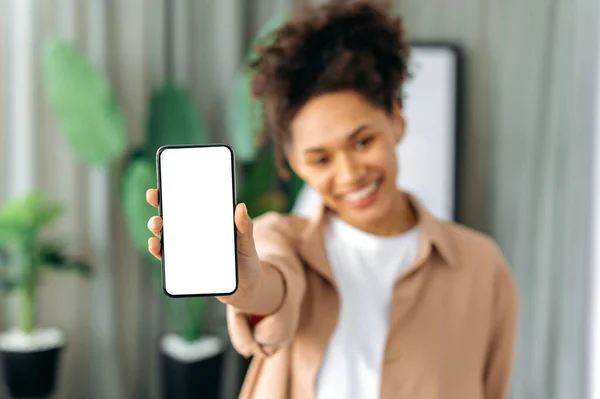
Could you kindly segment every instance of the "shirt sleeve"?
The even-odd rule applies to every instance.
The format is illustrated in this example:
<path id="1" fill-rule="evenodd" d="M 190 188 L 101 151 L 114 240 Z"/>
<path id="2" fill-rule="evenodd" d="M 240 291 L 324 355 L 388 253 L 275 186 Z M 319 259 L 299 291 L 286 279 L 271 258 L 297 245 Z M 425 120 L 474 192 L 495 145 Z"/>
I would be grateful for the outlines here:
<path id="1" fill-rule="evenodd" d="M 256 324 L 252 322 L 253 316 L 239 310 L 231 306 L 227 306 L 227 317 L 229 334 L 232 344 L 238 353 L 246 357 L 255 356 L 270 356 L 293 340 L 298 327 L 301 305 L 304 295 L 306 283 L 304 267 L 298 256 L 290 236 L 288 223 L 284 216 L 271 212 L 258 218 L 254 222 L 254 239 L 257 251 L 263 267 L 272 267 L 280 274 L 284 285 L 284 293 L 282 302 L 274 312 L 261 318 Z"/>
<path id="2" fill-rule="evenodd" d="M 517 285 L 510 268 L 501 254 L 501 263 L 496 282 L 494 313 L 492 327 L 492 332 L 484 379 L 485 399 L 504 399 L 509 397 L 516 338 L 518 313 L 518 292 Z"/>

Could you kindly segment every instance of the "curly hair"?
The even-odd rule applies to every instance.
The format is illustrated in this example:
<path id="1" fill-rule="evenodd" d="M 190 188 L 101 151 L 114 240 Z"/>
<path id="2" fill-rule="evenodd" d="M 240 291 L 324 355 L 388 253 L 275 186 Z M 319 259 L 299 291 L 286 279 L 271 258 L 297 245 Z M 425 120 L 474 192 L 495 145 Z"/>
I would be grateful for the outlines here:
<path id="1" fill-rule="evenodd" d="M 325 5 L 307 9 L 277 30 L 270 38 L 270 44 L 258 49 L 258 57 L 250 65 L 254 73 L 252 84 L 252 95 L 264 101 L 265 127 L 275 146 L 276 163 L 281 177 L 287 177 L 285 166 L 285 150 L 291 139 L 289 125 L 300 108 L 314 96 L 342 90 L 352 90 L 360 94 L 372 104 L 388 112 L 392 111 L 394 102 L 400 100 L 400 90 L 408 74 L 409 47 L 400 17 L 392 17 L 384 9 L 366 1 L 349 2 L 335 1 Z"/>

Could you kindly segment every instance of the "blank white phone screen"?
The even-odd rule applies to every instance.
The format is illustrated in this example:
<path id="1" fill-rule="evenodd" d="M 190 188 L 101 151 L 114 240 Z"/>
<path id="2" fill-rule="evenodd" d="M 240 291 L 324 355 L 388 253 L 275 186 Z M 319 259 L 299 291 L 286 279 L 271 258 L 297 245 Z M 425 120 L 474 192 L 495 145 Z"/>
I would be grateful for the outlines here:
<path id="1" fill-rule="evenodd" d="M 234 213 L 235 198 L 232 166 L 233 154 L 227 146 L 198 147 L 165 148 L 159 151 L 158 165 L 160 189 L 159 193 L 163 220 L 162 245 L 164 290 L 171 296 L 199 295 L 226 295 L 236 290 L 237 282 Z"/>

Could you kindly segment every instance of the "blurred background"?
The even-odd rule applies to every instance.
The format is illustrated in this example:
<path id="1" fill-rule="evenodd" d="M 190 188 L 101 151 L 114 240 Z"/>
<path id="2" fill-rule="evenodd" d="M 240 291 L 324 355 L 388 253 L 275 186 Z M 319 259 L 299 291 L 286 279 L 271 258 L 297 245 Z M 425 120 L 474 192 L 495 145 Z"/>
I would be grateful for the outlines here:
<path id="1" fill-rule="evenodd" d="M 287 184 L 276 180 L 269 146 L 262 139 L 259 120 L 261 105 L 249 100 L 247 62 L 253 56 L 252 45 L 309 0 L 0 0 L 0 288 L 5 293 L 0 299 L 2 389 L 16 397 L 41 396 L 52 390 L 54 398 L 187 398 L 199 384 L 219 398 L 236 398 L 247 362 L 233 351 L 227 339 L 223 306 L 211 299 L 168 300 L 161 292 L 159 264 L 146 254 L 146 220 L 157 212 L 145 204 L 145 189 L 155 186 L 154 154 L 159 144 L 226 142 L 236 149 L 241 200 L 247 201 L 254 216 L 270 210 L 310 212 L 311 194 L 296 178 Z M 458 221 L 493 236 L 501 246 L 519 282 L 521 301 L 517 351 L 511 398 L 554 399 L 600 398 L 600 167 L 600 79 L 599 0 L 387 0 L 391 11 L 402 15 L 413 46 L 414 79 L 407 84 L 408 142 L 399 151 L 403 165 L 400 184 L 417 192 L 438 216 Z M 24 337 L 19 331 L 35 331 L 35 336 Z M 434 151 L 439 164 L 428 162 Z"/>

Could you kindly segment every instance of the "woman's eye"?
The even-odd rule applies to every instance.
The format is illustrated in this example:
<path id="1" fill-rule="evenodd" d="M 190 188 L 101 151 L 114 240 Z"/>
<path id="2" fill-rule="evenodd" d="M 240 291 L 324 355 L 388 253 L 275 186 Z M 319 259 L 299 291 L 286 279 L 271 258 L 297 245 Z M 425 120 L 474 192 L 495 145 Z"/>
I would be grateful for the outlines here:
<path id="1" fill-rule="evenodd" d="M 356 143 L 356 148 L 360 150 L 366 148 L 371 142 L 373 138 L 372 137 L 368 137 L 361 140 Z"/>
<path id="2" fill-rule="evenodd" d="M 321 158 L 317 158 L 314 162 L 316 165 L 320 165 L 321 166 L 327 164 L 327 163 L 329 160 L 329 158 L 325 157 L 319 157 Z"/>

